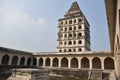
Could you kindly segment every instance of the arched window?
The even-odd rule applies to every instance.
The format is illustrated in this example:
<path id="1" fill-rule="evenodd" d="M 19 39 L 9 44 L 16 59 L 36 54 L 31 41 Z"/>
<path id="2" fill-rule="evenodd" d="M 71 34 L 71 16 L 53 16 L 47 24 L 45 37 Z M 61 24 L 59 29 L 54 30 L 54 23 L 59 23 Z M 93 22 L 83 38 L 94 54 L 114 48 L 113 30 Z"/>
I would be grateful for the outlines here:
<path id="1" fill-rule="evenodd" d="M 60 52 L 62 52 L 61 48 L 59 51 Z"/>
<path id="2" fill-rule="evenodd" d="M 107 69 L 114 69 L 114 60 L 112 58 L 108 57 L 104 60 L 104 68 Z"/>
<path id="3" fill-rule="evenodd" d="M 60 28 L 60 32 L 63 31 L 63 28 Z"/>
<path id="4" fill-rule="evenodd" d="M 74 41 L 74 44 L 76 44 L 76 41 Z"/>
<path id="5" fill-rule="evenodd" d="M 82 19 L 80 18 L 79 17 L 78 22 L 82 22 Z"/>
<path id="6" fill-rule="evenodd" d="M 82 51 L 81 47 L 80 49 L 79 47 L 78 51 Z"/>
<path id="7" fill-rule="evenodd" d="M 67 21 L 65 21 L 65 24 L 67 24 Z"/>
<path id="8" fill-rule="evenodd" d="M 76 49 L 73 49 L 74 52 L 76 52 Z"/>
<path id="9" fill-rule="evenodd" d="M 8 65 L 9 63 L 9 59 L 10 57 L 8 55 L 4 55 L 2 58 L 2 64 L 4 65 Z"/>
<path id="10" fill-rule="evenodd" d="M 83 59 L 82 57 L 81 63 L 81 67 L 84 68 L 89 68 L 89 59 L 85 57 Z"/>
<path id="11" fill-rule="evenodd" d="M 69 27 L 69 30 L 72 30 L 72 27 Z"/>
<path id="12" fill-rule="evenodd" d="M 39 66 L 43 66 L 43 59 L 41 57 L 39 60 Z"/>
<path id="13" fill-rule="evenodd" d="M 64 37 L 67 38 L 67 34 L 65 34 Z"/>
<path id="14" fill-rule="evenodd" d="M 65 26 L 65 31 L 67 31 L 67 28 Z"/>
<path id="15" fill-rule="evenodd" d="M 78 29 L 82 29 L 81 24 L 80 26 L 79 24 Z"/>
<path id="16" fill-rule="evenodd" d="M 69 34 L 69 37 L 72 37 L 72 34 Z"/>
<path id="17" fill-rule="evenodd" d="M 64 52 L 66 52 L 66 49 L 64 49 Z"/>
<path id="18" fill-rule="evenodd" d="M 74 19 L 74 23 L 76 23 L 76 19 Z"/>
<path id="19" fill-rule="evenodd" d="M 69 24 L 72 24 L 72 20 L 69 20 Z"/>
<path id="20" fill-rule="evenodd" d="M 78 68 L 78 59 L 76 58 L 72 58 L 71 61 L 71 68 Z"/>
<path id="21" fill-rule="evenodd" d="M 20 60 L 20 65 L 25 65 L 25 58 L 23 56 Z"/>
<path id="22" fill-rule="evenodd" d="M 60 42 L 60 45 L 62 45 L 62 42 Z"/>
<path id="23" fill-rule="evenodd" d="M 72 50 L 70 49 L 68 49 L 68 52 L 72 52 Z"/>
<path id="24" fill-rule="evenodd" d="M 12 65 L 17 65 L 18 61 L 18 57 L 16 56 L 15 55 L 12 59 Z"/>
<path id="25" fill-rule="evenodd" d="M 62 58 L 61 63 L 61 67 L 68 67 L 68 62 L 67 58 L 63 57 L 65 58 Z"/>
<path id="26" fill-rule="evenodd" d="M 94 57 L 92 61 L 93 69 L 101 69 L 101 61 L 98 57 L 95 57 L 95 59 Z"/>
<path id="27" fill-rule="evenodd" d="M 66 41 L 64 43 L 66 46 Z"/>
<path id="28" fill-rule="evenodd" d="M 33 66 L 37 66 L 37 59 L 35 58 L 33 58 Z"/>
<path id="29" fill-rule="evenodd" d="M 58 58 L 54 58 L 53 61 L 53 67 L 58 67 Z"/>
<path id="30" fill-rule="evenodd" d="M 46 64 L 44 65 L 49 66 L 50 66 L 50 59 L 48 57 L 45 62 Z"/>
<path id="31" fill-rule="evenodd" d="M 31 60 L 30 56 L 27 60 L 27 65 L 30 66 L 31 64 Z"/>
<path id="32" fill-rule="evenodd" d="M 76 30 L 76 26 L 74 26 L 74 30 Z"/>
<path id="33" fill-rule="evenodd" d="M 80 40 L 79 39 L 78 44 L 82 44 L 82 41 Z"/>
<path id="34" fill-rule="evenodd" d="M 82 33 L 79 33 L 80 38 L 82 35 Z"/>
<path id="35" fill-rule="evenodd" d="M 62 20 L 61 25 L 63 25 L 63 21 Z"/>
<path id="36" fill-rule="evenodd" d="M 72 41 L 69 41 L 68 44 L 71 45 L 72 45 Z"/>

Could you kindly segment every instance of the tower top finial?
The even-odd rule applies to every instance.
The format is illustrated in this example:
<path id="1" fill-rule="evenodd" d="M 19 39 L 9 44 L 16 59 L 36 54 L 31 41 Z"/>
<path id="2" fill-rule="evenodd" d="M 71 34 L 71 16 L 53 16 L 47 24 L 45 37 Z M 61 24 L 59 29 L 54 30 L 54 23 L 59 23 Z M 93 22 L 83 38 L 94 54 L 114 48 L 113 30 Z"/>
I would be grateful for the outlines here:
<path id="1" fill-rule="evenodd" d="M 78 4 L 75 0 L 75 2 L 73 2 L 71 7 L 70 7 L 69 11 L 79 11 L 80 9 Z"/>

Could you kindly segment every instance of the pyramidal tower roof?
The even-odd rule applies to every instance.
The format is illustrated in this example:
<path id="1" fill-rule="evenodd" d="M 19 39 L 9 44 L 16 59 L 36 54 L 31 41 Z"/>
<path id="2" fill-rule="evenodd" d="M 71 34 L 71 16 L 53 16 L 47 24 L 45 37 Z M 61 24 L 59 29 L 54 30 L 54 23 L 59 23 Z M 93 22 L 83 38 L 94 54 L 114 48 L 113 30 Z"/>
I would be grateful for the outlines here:
<path id="1" fill-rule="evenodd" d="M 79 6 L 77 2 L 75 2 L 77 1 L 73 2 L 69 10 L 67 11 L 69 12 L 65 12 L 67 13 L 63 16 L 67 17 L 74 16 L 74 14 L 79 14 L 83 15 L 82 11 L 81 11 Z"/>
<path id="2" fill-rule="evenodd" d="M 71 7 L 70 7 L 69 11 L 79 11 L 80 9 L 78 4 L 75 0 L 75 2 L 73 2 Z"/>

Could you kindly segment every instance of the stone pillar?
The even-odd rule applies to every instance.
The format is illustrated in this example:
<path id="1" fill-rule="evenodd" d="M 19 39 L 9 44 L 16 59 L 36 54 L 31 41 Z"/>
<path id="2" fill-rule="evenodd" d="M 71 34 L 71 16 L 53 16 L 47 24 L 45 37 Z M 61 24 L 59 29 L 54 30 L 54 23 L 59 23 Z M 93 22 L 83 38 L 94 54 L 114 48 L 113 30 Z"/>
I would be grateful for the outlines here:
<path id="1" fill-rule="evenodd" d="M 0 66 L 2 62 L 2 56 L 0 54 Z"/>
<path id="2" fill-rule="evenodd" d="M 120 54 L 118 54 L 115 59 L 115 71 L 118 79 L 120 79 Z"/>
<path id="3" fill-rule="evenodd" d="M 36 66 L 39 66 L 39 58 L 37 56 L 36 60 L 37 58 L 37 62 Z"/>
<path id="4" fill-rule="evenodd" d="M 51 63 L 50 61 L 50 67 L 54 67 L 52 66 L 53 64 L 53 58 L 50 58 Z"/>
<path id="5" fill-rule="evenodd" d="M 71 68 L 71 58 L 68 58 L 68 68 Z"/>
<path id="6" fill-rule="evenodd" d="M 9 62 L 8 65 L 11 65 L 12 61 L 12 57 L 14 56 L 10 56 Z"/>
<path id="7" fill-rule="evenodd" d="M 46 58 L 43 58 L 43 67 L 45 67 L 45 62 Z"/>
<path id="8" fill-rule="evenodd" d="M 81 58 L 79 58 L 78 61 L 78 69 L 81 69 Z"/>
<path id="9" fill-rule="evenodd" d="M 25 57 L 25 64 L 23 65 L 27 65 L 27 57 Z"/>
<path id="10" fill-rule="evenodd" d="M 92 58 L 89 58 L 89 68 L 92 69 Z"/>
<path id="11" fill-rule="evenodd" d="M 101 67 L 103 71 L 104 69 L 104 58 L 102 58 L 101 61 Z"/>
<path id="12" fill-rule="evenodd" d="M 61 58 L 57 58 L 59 59 L 58 67 L 60 68 L 61 66 Z"/>
<path id="13" fill-rule="evenodd" d="M 21 57 L 18 57 L 18 61 L 17 65 L 20 65 L 20 61 Z"/>

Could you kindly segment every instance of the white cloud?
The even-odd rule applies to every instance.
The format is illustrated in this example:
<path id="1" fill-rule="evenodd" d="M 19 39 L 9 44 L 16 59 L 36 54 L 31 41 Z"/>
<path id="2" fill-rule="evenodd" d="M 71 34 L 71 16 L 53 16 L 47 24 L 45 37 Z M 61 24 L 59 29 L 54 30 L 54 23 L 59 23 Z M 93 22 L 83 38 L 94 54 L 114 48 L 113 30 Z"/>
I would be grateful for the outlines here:
<path id="1" fill-rule="evenodd" d="M 0 8 L 0 25 L 4 26 L 2 25 L 7 26 L 45 26 L 46 24 L 46 20 L 44 18 L 40 18 L 34 19 L 33 17 L 26 13 L 22 13 L 11 10 L 9 10 L 5 8 Z"/>

